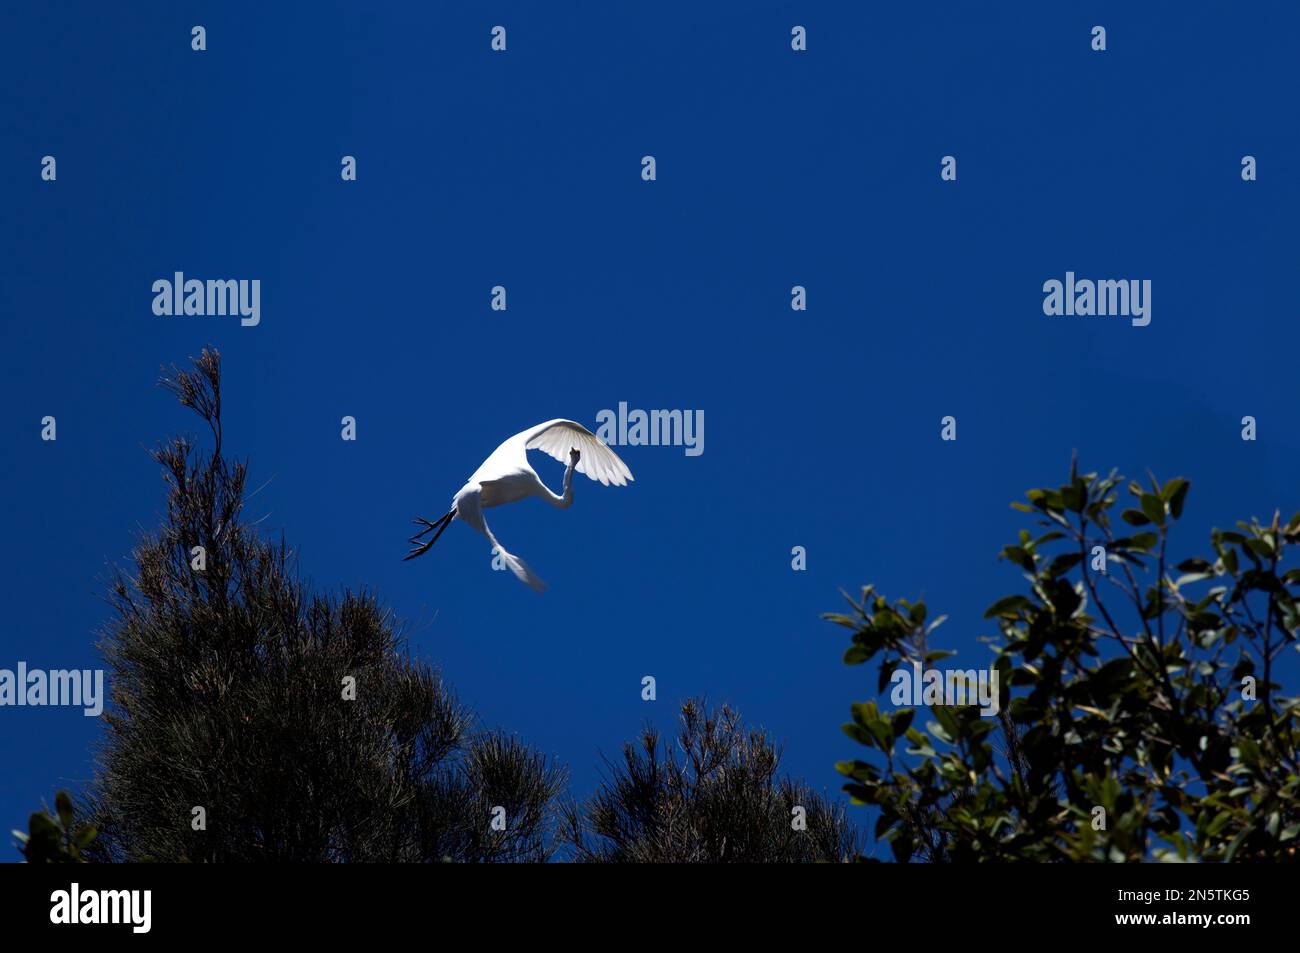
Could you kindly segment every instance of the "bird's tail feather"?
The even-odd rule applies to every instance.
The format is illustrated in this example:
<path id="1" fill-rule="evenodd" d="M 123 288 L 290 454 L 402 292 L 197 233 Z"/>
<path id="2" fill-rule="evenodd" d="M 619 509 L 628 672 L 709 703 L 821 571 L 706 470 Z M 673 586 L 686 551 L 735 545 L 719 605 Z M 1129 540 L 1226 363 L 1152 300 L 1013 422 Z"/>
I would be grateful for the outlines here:
<path id="1" fill-rule="evenodd" d="M 523 559 L 508 552 L 497 542 L 495 546 L 496 552 L 516 577 L 537 592 L 544 592 L 547 588 L 547 583 L 539 577 Z"/>
<path id="2" fill-rule="evenodd" d="M 468 492 L 463 491 L 456 497 L 454 509 L 458 516 L 470 526 L 484 535 L 492 546 L 494 556 L 499 556 L 516 577 L 537 592 L 543 592 L 547 587 L 546 583 L 534 573 L 524 560 L 505 549 L 492 532 L 483 515 L 479 492 L 474 491 Z"/>

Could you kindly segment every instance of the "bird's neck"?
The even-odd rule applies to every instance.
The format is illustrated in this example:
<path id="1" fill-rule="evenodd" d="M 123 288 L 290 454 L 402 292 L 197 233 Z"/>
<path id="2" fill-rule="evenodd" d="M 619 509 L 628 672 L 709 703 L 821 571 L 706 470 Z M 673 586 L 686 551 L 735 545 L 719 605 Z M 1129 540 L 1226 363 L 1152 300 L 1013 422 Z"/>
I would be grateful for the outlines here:
<path id="1" fill-rule="evenodd" d="M 555 493 L 539 480 L 538 484 L 544 492 L 545 498 L 555 506 L 559 508 L 566 508 L 570 506 L 573 500 L 572 479 L 574 468 L 571 463 L 566 470 L 563 481 L 563 491 L 562 495 Z"/>
<path id="2" fill-rule="evenodd" d="M 571 462 L 566 469 L 563 481 L 563 486 L 562 505 L 566 507 L 572 504 L 573 496 L 572 482 L 574 470 L 574 467 Z"/>

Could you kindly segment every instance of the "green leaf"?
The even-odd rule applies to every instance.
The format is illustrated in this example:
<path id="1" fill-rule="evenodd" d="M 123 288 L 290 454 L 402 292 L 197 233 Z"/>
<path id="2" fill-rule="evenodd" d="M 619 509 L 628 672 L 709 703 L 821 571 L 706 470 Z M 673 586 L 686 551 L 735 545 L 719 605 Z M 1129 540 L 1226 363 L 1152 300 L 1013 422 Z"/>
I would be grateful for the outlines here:
<path id="1" fill-rule="evenodd" d="M 43 811 L 32 814 L 29 819 L 29 829 L 32 836 L 47 835 L 58 835 L 58 829 L 53 820 L 49 815 Z"/>
<path id="2" fill-rule="evenodd" d="M 1245 546 L 1253 553 L 1263 558 L 1268 559 L 1272 558 L 1274 551 L 1267 541 L 1259 538 L 1250 538 L 1245 541 Z"/>
<path id="3" fill-rule="evenodd" d="M 856 723 L 869 731 L 874 738 L 881 750 L 888 751 L 892 749 L 893 737 L 889 722 L 881 716 L 875 701 L 870 701 L 863 703 L 856 703 L 852 705 L 852 713 Z"/>
<path id="4" fill-rule="evenodd" d="M 1135 526 L 1147 525 L 1152 521 L 1138 510 L 1128 509 L 1121 512 L 1121 517 L 1125 522 Z"/>
<path id="5" fill-rule="evenodd" d="M 866 786 L 859 784 L 845 784 L 841 789 L 850 794 L 850 803 L 856 805 L 868 805 L 873 803 L 874 797 L 872 789 Z"/>
<path id="6" fill-rule="evenodd" d="M 71 799 L 66 791 L 59 791 L 56 795 L 55 803 L 59 819 L 65 830 L 71 830 L 73 819 L 73 808 Z"/>
<path id="7" fill-rule="evenodd" d="M 892 731 L 895 736 L 905 735 L 910 738 L 911 730 L 910 726 L 916 710 L 909 708 L 901 709 L 894 713 L 891 722 Z"/>
<path id="8" fill-rule="evenodd" d="M 1159 497 L 1153 494 L 1144 493 L 1140 498 L 1140 504 L 1142 512 L 1150 521 L 1158 525 L 1163 525 L 1165 514 L 1164 504 Z"/>
<path id="9" fill-rule="evenodd" d="M 1224 829 L 1232 819 L 1232 813 L 1229 811 L 1221 811 L 1210 823 L 1206 829 L 1206 833 L 1208 837 L 1217 837 Z"/>
<path id="10" fill-rule="evenodd" d="M 1250 832 L 1250 828 L 1248 827 L 1240 831 L 1231 843 L 1224 857 L 1224 863 L 1231 863 Z"/>
<path id="11" fill-rule="evenodd" d="M 1084 559 L 1083 555 L 1079 553 L 1066 553 L 1055 558 L 1049 566 L 1048 573 L 1053 576 L 1058 576 L 1063 575 Z"/>
<path id="12" fill-rule="evenodd" d="M 985 618 L 1002 617 L 1013 618 L 1017 616 L 1021 610 L 1030 610 L 1034 608 L 1033 603 L 1023 595 L 1012 595 L 999 600 L 987 609 L 984 615 Z"/>
<path id="13" fill-rule="evenodd" d="M 841 774 L 863 783 L 874 783 L 877 776 L 877 770 L 874 765 L 858 760 L 847 760 L 837 762 L 835 766 L 837 771 Z"/>
<path id="14" fill-rule="evenodd" d="M 847 723 L 842 725 L 842 731 L 852 739 L 867 747 L 875 747 L 874 735 L 860 725 L 852 723 Z"/>
<path id="15" fill-rule="evenodd" d="M 86 824 L 81 827 L 76 834 L 74 840 L 75 845 L 80 849 L 84 850 L 96 837 L 98 832 L 96 827 L 90 824 Z"/>
<path id="16" fill-rule="evenodd" d="M 1034 561 L 1033 557 L 1027 550 L 1020 546 L 1006 546 L 1002 551 L 1001 555 L 1002 557 L 1028 571 L 1032 572 L 1034 568 Z"/>
<path id="17" fill-rule="evenodd" d="M 869 660 L 872 654 L 868 649 L 860 645 L 853 645 L 848 648 L 844 654 L 843 659 L 844 663 L 848 665 L 857 665 Z"/>
<path id="18" fill-rule="evenodd" d="M 1156 533 L 1150 532 L 1144 532 L 1133 535 L 1130 540 L 1131 547 L 1140 551 L 1149 551 L 1157 545 L 1159 537 Z"/>
<path id="19" fill-rule="evenodd" d="M 1236 741 L 1237 755 L 1241 763 L 1252 769 L 1257 768 L 1260 762 L 1261 754 L 1260 749 L 1253 739 L 1243 736 Z"/>
<path id="20" fill-rule="evenodd" d="M 1169 505 L 1170 512 L 1175 519 L 1180 519 L 1190 484 L 1188 480 L 1181 478 L 1175 478 L 1166 485 L 1162 494 L 1163 498 Z"/>
<path id="21" fill-rule="evenodd" d="M 936 706 L 933 711 L 937 719 L 946 730 L 952 739 L 961 735 L 961 725 L 954 714 L 952 709 L 944 706 Z"/>
<path id="22" fill-rule="evenodd" d="M 851 710 L 855 722 L 864 727 L 868 727 L 879 718 L 878 706 L 874 700 L 861 703 L 852 703 Z"/>

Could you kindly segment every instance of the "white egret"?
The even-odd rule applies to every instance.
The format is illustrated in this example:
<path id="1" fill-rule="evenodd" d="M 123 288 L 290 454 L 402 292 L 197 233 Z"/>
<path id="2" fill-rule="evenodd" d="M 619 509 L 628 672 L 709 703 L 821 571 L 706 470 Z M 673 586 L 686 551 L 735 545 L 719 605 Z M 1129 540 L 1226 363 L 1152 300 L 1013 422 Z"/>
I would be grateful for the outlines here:
<path id="1" fill-rule="evenodd" d="M 417 518 L 414 522 L 426 528 L 409 539 L 413 546 L 403 561 L 418 557 L 429 550 L 452 521 L 458 518 L 484 535 L 505 563 L 518 578 L 536 591 L 543 591 L 547 586 L 522 559 L 506 550 L 495 537 L 485 521 L 482 510 L 534 496 L 540 497 L 561 509 L 569 507 L 573 500 L 572 476 L 575 469 L 604 485 L 624 486 L 634 478 L 625 463 L 593 433 L 579 423 L 564 419 L 554 419 L 522 431 L 503 442 L 471 476 L 468 481 L 454 496 L 451 509 L 436 521 Z M 547 487 L 528 463 L 527 450 L 539 450 L 561 462 L 567 461 L 562 494 L 556 494 Z M 430 532 L 435 534 L 426 544 L 418 541 Z"/>

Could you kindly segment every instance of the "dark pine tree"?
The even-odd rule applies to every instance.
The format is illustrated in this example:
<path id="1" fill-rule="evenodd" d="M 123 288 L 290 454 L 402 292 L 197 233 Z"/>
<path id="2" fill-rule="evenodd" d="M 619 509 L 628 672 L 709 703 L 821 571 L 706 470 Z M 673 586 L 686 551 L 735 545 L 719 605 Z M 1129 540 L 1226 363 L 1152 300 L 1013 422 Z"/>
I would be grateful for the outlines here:
<path id="1" fill-rule="evenodd" d="M 134 572 L 117 571 L 110 593 L 115 615 L 101 638 L 111 687 L 106 733 L 87 800 L 100 833 L 87 853 L 95 860 L 308 861 L 538 861 L 547 859 L 550 807 L 562 784 L 560 770 L 510 736 L 476 729 L 473 718 L 429 665 L 410 656 L 389 612 L 368 592 L 314 593 L 299 579 L 287 544 L 266 541 L 243 518 L 247 464 L 228 460 L 223 451 L 219 354 L 206 348 L 189 371 L 176 370 L 161 382 L 210 427 L 214 446 L 206 455 L 181 436 L 154 451 L 167 483 L 166 513 L 160 528 L 134 548 Z M 504 831 L 491 824 L 497 806 L 504 807 Z"/>
<path id="2" fill-rule="evenodd" d="M 835 862 L 856 859 L 860 850 L 859 838 L 846 819 L 845 807 L 816 793 L 808 785 L 779 775 L 780 753 L 762 731 L 745 728 L 737 712 L 726 706 L 712 713 L 703 702 L 688 700 L 682 707 L 676 745 L 663 740 L 652 726 L 643 729 L 638 743 L 626 743 L 621 764 L 610 764 L 608 778 L 588 801 L 564 806 L 560 837 L 579 862 L 720 863 L 762 863 Z"/>

